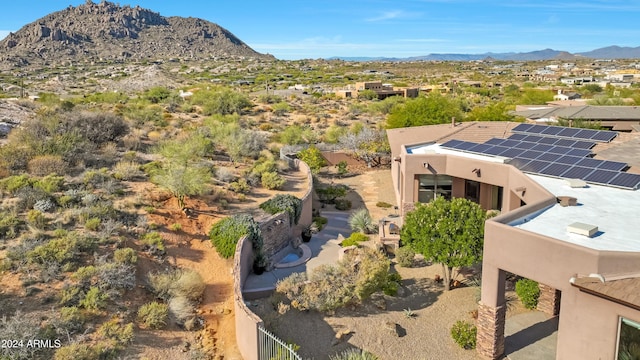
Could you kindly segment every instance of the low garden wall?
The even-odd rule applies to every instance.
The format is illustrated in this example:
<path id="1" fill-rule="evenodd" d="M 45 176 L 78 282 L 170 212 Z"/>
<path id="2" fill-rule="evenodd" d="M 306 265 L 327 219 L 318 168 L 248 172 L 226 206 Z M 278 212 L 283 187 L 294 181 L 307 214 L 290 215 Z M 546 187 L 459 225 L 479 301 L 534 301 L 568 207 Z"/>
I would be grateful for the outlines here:
<path id="1" fill-rule="evenodd" d="M 262 319 L 248 308 L 243 297 L 242 292 L 245 282 L 252 270 L 254 257 L 252 243 L 245 236 L 237 242 L 233 263 L 234 301 L 236 336 L 236 341 L 240 352 L 245 360 L 259 360 L 258 328 L 264 325 Z M 296 227 L 289 225 L 288 214 L 280 213 L 267 219 L 260 224 L 266 246 L 271 247 L 271 251 L 282 245 L 283 238 L 288 239 L 292 236 L 300 236 L 300 226 Z M 293 159 L 281 153 L 281 158 L 288 161 L 291 166 L 300 170 L 307 174 L 308 184 L 308 190 L 302 198 L 302 209 L 299 224 L 308 226 L 312 221 L 312 205 L 313 181 L 311 171 L 307 164 L 297 159 Z M 284 229 L 288 229 L 289 233 L 287 235 Z M 282 224 L 279 220 L 283 220 Z"/>
<path id="2" fill-rule="evenodd" d="M 270 258 L 289 244 L 292 235 L 292 231 L 288 212 L 285 212 L 276 214 L 260 222 L 259 225 L 263 240 L 263 250 L 265 255 Z"/>

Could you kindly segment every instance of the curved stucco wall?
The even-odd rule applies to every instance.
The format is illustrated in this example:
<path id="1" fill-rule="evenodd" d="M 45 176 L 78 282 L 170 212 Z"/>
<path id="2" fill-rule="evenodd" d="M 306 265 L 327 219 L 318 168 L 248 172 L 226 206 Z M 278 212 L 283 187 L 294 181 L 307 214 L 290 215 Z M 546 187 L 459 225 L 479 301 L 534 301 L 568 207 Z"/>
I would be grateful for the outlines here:
<path id="1" fill-rule="evenodd" d="M 236 341 L 241 354 L 245 360 L 258 360 L 258 327 L 263 325 L 262 319 L 248 308 L 243 298 L 242 291 L 246 280 L 252 270 L 253 260 L 253 250 L 251 242 L 245 237 L 242 237 L 237 244 L 234 256 L 233 270 L 234 288 L 234 301 L 236 336 Z M 294 167 L 307 174 L 307 190 L 302 199 L 302 210 L 299 222 L 302 225 L 307 225 L 312 222 L 313 190 L 313 179 L 309 166 L 302 161 L 281 154 L 281 157 L 289 162 L 290 166 Z M 292 236 L 297 236 L 300 230 L 292 226 Z"/>

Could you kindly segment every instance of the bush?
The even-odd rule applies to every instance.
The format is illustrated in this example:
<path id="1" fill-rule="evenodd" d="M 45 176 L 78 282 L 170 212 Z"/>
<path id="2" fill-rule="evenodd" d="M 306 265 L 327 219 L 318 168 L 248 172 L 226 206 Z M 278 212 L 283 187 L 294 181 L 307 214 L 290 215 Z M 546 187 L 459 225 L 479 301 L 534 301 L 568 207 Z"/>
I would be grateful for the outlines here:
<path id="1" fill-rule="evenodd" d="M 28 162 L 27 167 L 29 174 L 37 176 L 45 176 L 51 174 L 65 174 L 67 171 L 67 165 L 61 156 L 55 155 L 43 155 L 35 157 Z"/>
<path id="2" fill-rule="evenodd" d="M 85 295 L 80 286 L 74 285 L 71 286 L 67 286 L 62 289 L 59 295 L 59 304 L 63 306 L 76 306 Z"/>
<path id="3" fill-rule="evenodd" d="M 114 252 L 114 261 L 117 263 L 128 264 L 132 264 L 130 265 L 136 264 L 137 260 L 137 254 L 135 250 L 131 248 L 122 248 L 120 249 L 116 249 Z"/>
<path id="4" fill-rule="evenodd" d="M 161 329 L 166 325 L 169 312 L 169 307 L 165 304 L 156 302 L 152 302 L 142 305 L 139 309 L 137 315 L 138 321 L 142 323 L 146 327 L 152 329 Z"/>
<path id="5" fill-rule="evenodd" d="M 246 214 L 241 214 L 225 218 L 214 224 L 209 231 L 209 236 L 218 253 L 224 258 L 230 258 L 234 255 L 237 242 L 242 237 L 246 235 L 253 245 L 253 248 L 257 250 L 262 248 L 262 236 L 258 225 L 250 215 Z"/>
<path id="6" fill-rule="evenodd" d="M 377 356 L 371 353 L 364 350 L 352 348 L 330 357 L 330 360 L 380 360 Z"/>
<path id="7" fill-rule="evenodd" d="M 135 267 L 128 264 L 112 262 L 106 262 L 97 267 L 98 286 L 101 290 L 132 289 L 135 285 Z"/>
<path id="8" fill-rule="evenodd" d="M 362 233 L 358 232 L 353 232 L 348 238 L 344 239 L 340 245 L 343 247 L 354 246 L 352 245 L 359 246 L 359 242 L 367 241 L 369 240 L 368 236 Z"/>
<path id="9" fill-rule="evenodd" d="M 94 286 L 89 289 L 83 298 L 79 301 L 79 305 L 89 311 L 96 312 L 102 310 L 106 307 L 108 296 L 104 293 L 97 287 Z"/>
<path id="10" fill-rule="evenodd" d="M 43 199 L 35 202 L 33 206 L 33 209 L 37 211 L 44 212 L 48 212 L 52 210 L 56 207 L 55 203 L 50 199 Z"/>
<path id="11" fill-rule="evenodd" d="M 350 215 L 348 220 L 350 226 L 353 231 L 360 232 L 367 234 L 374 233 L 378 228 L 377 224 L 375 224 L 369 212 L 366 208 L 363 208 L 358 210 Z"/>
<path id="12" fill-rule="evenodd" d="M 162 252 L 166 251 L 164 241 L 162 237 L 159 233 L 154 231 L 155 232 L 151 232 L 144 234 L 141 238 L 141 242 L 148 248 L 154 249 L 154 248 Z"/>
<path id="13" fill-rule="evenodd" d="M 384 208 L 391 208 L 393 205 L 389 203 L 385 202 L 377 202 L 376 205 L 377 207 Z"/>
<path id="14" fill-rule="evenodd" d="M 400 266 L 408 268 L 414 266 L 415 251 L 411 248 L 408 246 L 403 246 L 398 249 L 396 253 L 396 258 Z"/>
<path id="15" fill-rule="evenodd" d="M 33 180 L 27 175 L 14 175 L 0 180 L 0 189 L 8 192 L 11 194 L 16 194 L 17 191 L 25 187 L 29 187 L 33 184 Z"/>
<path id="16" fill-rule="evenodd" d="M 451 335 L 455 342 L 461 347 L 465 349 L 475 349 L 476 345 L 476 341 L 477 329 L 475 325 L 469 322 L 459 320 L 452 326 L 451 331 Z"/>
<path id="17" fill-rule="evenodd" d="M 34 182 L 33 186 L 41 189 L 48 193 L 52 193 L 60 191 L 63 189 L 64 181 L 64 177 L 53 174 L 50 174 Z"/>
<path id="18" fill-rule="evenodd" d="M 42 358 L 35 354 L 43 349 L 36 347 L 31 347 L 27 346 L 27 340 L 32 339 L 37 339 L 42 338 L 40 335 L 40 319 L 32 314 L 28 313 L 24 314 L 18 309 L 13 316 L 9 317 L 6 315 L 9 311 L 4 310 L 4 314 L 0 319 L 0 339 L 7 340 L 16 340 L 23 341 L 23 346 L 14 347 L 6 346 L 0 347 L 0 359 L 27 359 Z"/>
<path id="19" fill-rule="evenodd" d="M 100 353 L 98 348 L 84 343 L 74 343 L 62 347 L 56 350 L 54 357 L 54 360 L 92 360 L 100 358 Z"/>
<path id="20" fill-rule="evenodd" d="M 11 212 L 0 212 L 0 239 L 7 238 L 15 238 L 18 234 L 22 225 L 22 222 L 16 214 Z"/>
<path id="21" fill-rule="evenodd" d="M 215 177 L 220 181 L 225 183 L 229 183 L 235 180 L 236 176 L 231 168 L 223 167 L 219 167 L 221 168 L 216 168 L 215 173 Z"/>
<path id="22" fill-rule="evenodd" d="M 132 161 L 121 161 L 116 163 L 113 169 L 113 177 L 119 180 L 130 180 L 144 176 L 144 172 L 140 169 L 140 165 Z"/>
<path id="23" fill-rule="evenodd" d="M 280 189 L 286 183 L 286 179 L 280 175 L 276 172 L 264 172 L 261 177 L 261 183 L 263 187 L 267 189 L 272 190 Z"/>
<path id="24" fill-rule="evenodd" d="M 205 287 L 203 280 L 199 273 L 188 269 L 178 269 L 163 273 L 150 273 L 148 277 L 149 284 L 157 297 L 165 300 L 169 300 L 174 297 L 183 297 L 192 301 L 199 301 L 203 294 Z"/>
<path id="25" fill-rule="evenodd" d="M 58 317 L 59 327 L 72 334 L 81 331 L 85 322 L 85 318 L 81 311 L 75 306 L 70 307 L 64 307 L 59 310 Z"/>
<path id="26" fill-rule="evenodd" d="M 50 200 L 50 195 L 45 191 L 39 188 L 34 188 L 30 186 L 22 188 L 16 192 L 16 196 L 19 198 L 18 208 L 25 210 L 28 209 L 32 209 L 38 201 L 45 200 Z"/>
<path id="27" fill-rule="evenodd" d="M 319 199 L 322 203 L 331 204 L 335 203 L 336 199 L 346 196 L 348 187 L 344 185 L 333 185 L 322 188 L 316 188 L 316 194 L 318 195 Z"/>
<path id="28" fill-rule="evenodd" d="M 335 208 L 338 210 L 345 211 L 351 209 L 352 205 L 351 201 L 346 199 L 336 199 L 335 202 Z"/>
<path id="29" fill-rule="evenodd" d="M 42 265 L 49 263 L 53 263 L 64 264 L 75 260 L 77 251 L 79 250 L 79 245 L 76 239 L 69 237 L 54 239 L 44 244 L 38 246 L 26 254 L 29 261 Z"/>
<path id="30" fill-rule="evenodd" d="M 540 294 L 538 283 L 532 280 L 528 279 L 521 279 L 516 282 L 515 289 L 516 293 L 520 299 L 525 308 L 530 309 L 535 309 L 538 303 L 538 299 Z"/>
<path id="31" fill-rule="evenodd" d="M 184 326 L 188 330 L 192 330 L 194 325 L 193 320 L 195 320 L 195 307 L 187 298 L 183 297 L 174 297 L 169 300 L 169 311 L 175 320 L 178 325 Z"/>
<path id="32" fill-rule="evenodd" d="M 247 181 L 246 179 L 242 178 L 230 183 L 229 185 L 229 189 L 234 192 L 243 194 L 247 194 L 251 191 L 251 187 Z"/>
<path id="33" fill-rule="evenodd" d="M 104 339 L 112 340 L 115 341 L 117 349 L 132 342 L 134 335 L 133 323 L 125 324 L 127 325 L 122 324 L 120 319 L 116 318 L 112 318 L 101 325 L 97 330 L 98 335 Z"/>
<path id="34" fill-rule="evenodd" d="M 327 218 L 319 216 L 315 216 L 314 218 L 313 216 L 313 222 L 315 223 L 318 230 L 319 231 L 327 224 L 328 220 Z"/>
<path id="35" fill-rule="evenodd" d="M 292 195 L 288 194 L 279 194 L 274 197 L 266 201 L 260 205 L 260 208 L 266 212 L 273 215 L 282 212 L 287 212 L 289 215 L 290 224 L 293 225 L 298 223 L 301 214 L 302 208 L 302 200 Z"/>
<path id="36" fill-rule="evenodd" d="M 90 218 L 85 221 L 84 225 L 87 230 L 93 231 L 97 231 L 99 228 L 101 224 L 101 219 L 99 218 Z"/>

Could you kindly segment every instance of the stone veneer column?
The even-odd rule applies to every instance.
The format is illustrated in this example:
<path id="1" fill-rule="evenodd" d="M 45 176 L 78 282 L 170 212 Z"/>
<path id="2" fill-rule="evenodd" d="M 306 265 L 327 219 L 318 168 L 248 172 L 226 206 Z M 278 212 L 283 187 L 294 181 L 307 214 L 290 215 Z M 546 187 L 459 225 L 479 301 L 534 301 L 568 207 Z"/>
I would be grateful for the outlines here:
<path id="1" fill-rule="evenodd" d="M 477 330 L 478 331 L 476 348 L 478 353 L 483 357 L 494 360 L 501 359 L 504 353 L 504 345 L 505 339 L 504 335 L 506 312 L 506 305 L 495 307 L 489 306 L 479 303 L 478 309 Z"/>
<path id="2" fill-rule="evenodd" d="M 549 286 L 540 283 L 539 285 L 540 293 L 537 306 L 537 310 L 553 316 L 559 315 L 560 305 L 560 298 L 561 292 Z"/>

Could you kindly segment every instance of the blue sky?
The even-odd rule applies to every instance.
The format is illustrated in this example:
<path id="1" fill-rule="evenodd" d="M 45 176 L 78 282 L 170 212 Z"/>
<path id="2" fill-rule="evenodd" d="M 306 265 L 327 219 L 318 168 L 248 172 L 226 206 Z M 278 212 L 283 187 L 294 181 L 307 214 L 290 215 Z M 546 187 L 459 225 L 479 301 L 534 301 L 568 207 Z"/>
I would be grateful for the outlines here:
<path id="1" fill-rule="evenodd" d="M 318 1 L 252 0 L 237 1 L 217 0 L 197 1 L 152 0 L 124 1 L 119 4 L 139 5 L 167 16 L 197 17 L 214 22 L 229 30 L 257 51 L 272 54 L 281 59 L 297 59 L 339 56 L 348 57 L 375 56 L 404 57 L 443 53 L 527 52 L 549 48 L 574 52 L 588 51 L 611 45 L 640 47 L 640 0 L 594 0 L 586 1 L 564 0 L 406 0 L 402 1 L 380 0 L 322 0 Z M 28 1 L 3 1 L 0 5 L 0 38 L 51 12 L 82 4 L 85 0 L 32 0 Z"/>

